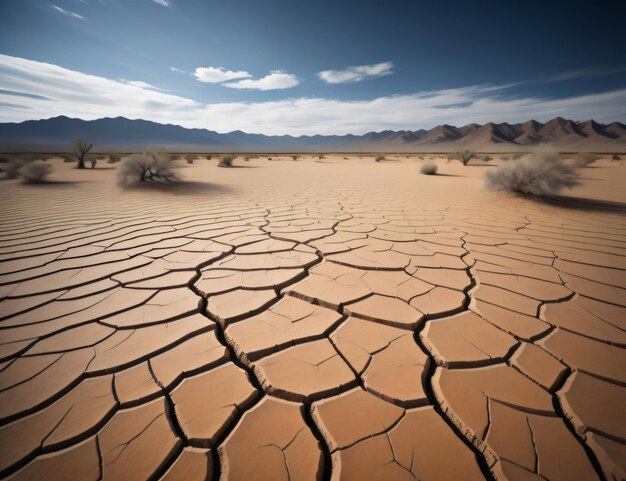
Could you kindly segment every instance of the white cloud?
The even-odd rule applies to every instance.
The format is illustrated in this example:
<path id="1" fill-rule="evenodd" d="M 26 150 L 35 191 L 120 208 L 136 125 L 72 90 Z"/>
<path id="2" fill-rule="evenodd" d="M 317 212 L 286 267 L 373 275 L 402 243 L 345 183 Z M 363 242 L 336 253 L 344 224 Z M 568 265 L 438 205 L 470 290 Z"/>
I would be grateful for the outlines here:
<path id="1" fill-rule="evenodd" d="M 85 18 L 84 17 L 74 12 L 67 10 L 64 9 L 56 5 L 50 5 L 50 7 L 63 14 L 70 17 L 79 19 L 83 20 Z"/>
<path id="2" fill-rule="evenodd" d="M 544 81 L 551 82 L 557 82 L 571 80 L 581 78 L 590 78 L 606 76 L 626 71 L 626 67 L 616 67 L 618 68 L 596 69 L 583 69 L 566 71 L 547 77 Z"/>
<path id="3" fill-rule="evenodd" d="M 187 72 L 181 69 L 179 69 L 175 67 L 170 67 L 170 69 L 171 71 L 181 73 L 186 74 Z"/>
<path id="4" fill-rule="evenodd" d="M 381 97 L 369 100 L 347 101 L 318 98 L 299 98 L 262 102 L 235 102 L 206 104 L 172 94 L 70 70 L 59 66 L 0 54 L 0 122 L 11 122 L 65 115 L 89 120 L 104 117 L 124 116 L 132 119 L 141 118 L 163 123 L 172 123 L 191 128 L 205 128 L 222 132 L 237 130 L 270 134 L 358 134 L 373 130 L 430 128 L 443 123 L 462 125 L 472 122 L 520 122 L 533 118 L 540 121 L 546 121 L 558 115 L 577 120 L 593 118 L 602 121 L 626 120 L 626 89 L 558 99 L 534 97 L 520 98 L 509 95 L 511 86 L 483 85 L 451 89 L 417 92 L 413 94 Z"/>
<path id="5" fill-rule="evenodd" d="M 170 0 L 152 0 L 156 3 L 162 6 L 167 7 L 171 7 L 171 3 Z"/>
<path id="6" fill-rule="evenodd" d="M 295 75 L 285 72 L 276 70 L 265 76 L 259 79 L 248 79 L 222 84 L 228 88 L 242 89 L 271 90 L 292 88 L 296 86 L 300 83 Z"/>
<path id="7" fill-rule="evenodd" d="M 156 91 L 161 91 L 165 90 L 163 89 L 142 81 L 133 81 L 122 79 L 121 80 L 121 81 L 129 85 L 135 86 L 140 88 L 158 90 Z"/>
<path id="8" fill-rule="evenodd" d="M 343 70 L 329 70 L 318 72 L 317 74 L 319 78 L 331 84 L 345 83 L 362 81 L 366 79 L 389 75 L 393 73 L 393 62 L 384 62 L 378 64 L 349 67 Z"/>
<path id="9" fill-rule="evenodd" d="M 229 80 L 252 77 L 247 71 L 234 71 L 226 70 L 221 67 L 197 67 L 194 74 L 198 81 L 206 83 L 220 83 Z"/>

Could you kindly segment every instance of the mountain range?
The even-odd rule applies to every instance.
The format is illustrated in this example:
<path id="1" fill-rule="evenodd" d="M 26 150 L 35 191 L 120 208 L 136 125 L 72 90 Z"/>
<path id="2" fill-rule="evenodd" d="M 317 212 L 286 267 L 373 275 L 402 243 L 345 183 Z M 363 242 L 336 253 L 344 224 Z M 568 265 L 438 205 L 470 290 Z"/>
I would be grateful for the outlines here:
<path id="1" fill-rule="evenodd" d="M 527 150 L 535 145 L 548 143 L 563 151 L 626 152 L 626 125 L 619 122 L 604 124 L 591 120 L 577 122 L 558 117 L 544 123 L 533 120 L 515 124 L 490 122 L 483 125 L 473 123 L 460 127 L 444 124 L 430 129 L 371 132 L 361 135 L 270 136 L 237 131 L 222 133 L 204 129 L 190 129 L 170 124 L 166 125 L 144 120 L 132 120 L 122 117 L 100 119 L 88 121 L 60 116 L 54 118 L 13 123 L 0 123 L 0 152 L 66 152 L 73 138 L 80 138 L 93 143 L 96 152 L 112 149 L 123 151 L 137 151 L 149 146 L 161 146 L 173 151 L 208 152 L 428 152 L 438 152 L 465 149 L 488 152 L 506 152 Z"/>

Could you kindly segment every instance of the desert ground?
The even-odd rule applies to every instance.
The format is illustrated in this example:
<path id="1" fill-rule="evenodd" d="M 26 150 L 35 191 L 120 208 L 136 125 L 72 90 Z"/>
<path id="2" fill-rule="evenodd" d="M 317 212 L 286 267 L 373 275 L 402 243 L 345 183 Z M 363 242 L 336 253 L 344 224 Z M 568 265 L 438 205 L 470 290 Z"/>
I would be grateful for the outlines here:
<path id="1" fill-rule="evenodd" d="M 439 175 L 421 175 L 419 155 L 391 155 L 377 163 L 371 156 L 302 154 L 296 162 L 286 155 L 235 160 L 233 168 L 218 168 L 216 157 L 180 163 L 181 183 L 121 189 L 115 182 L 116 166 L 101 162 L 93 169 L 80 170 L 58 158 L 49 160 L 55 170 L 46 184 L 26 185 L 17 180 L 0 180 L 0 476 L 16 480 L 305 480 L 618 480 L 626 478 L 626 164 L 605 156 L 581 172 L 582 185 L 549 202 L 483 189 L 483 175 L 501 161 L 465 166 L 434 155 Z"/>

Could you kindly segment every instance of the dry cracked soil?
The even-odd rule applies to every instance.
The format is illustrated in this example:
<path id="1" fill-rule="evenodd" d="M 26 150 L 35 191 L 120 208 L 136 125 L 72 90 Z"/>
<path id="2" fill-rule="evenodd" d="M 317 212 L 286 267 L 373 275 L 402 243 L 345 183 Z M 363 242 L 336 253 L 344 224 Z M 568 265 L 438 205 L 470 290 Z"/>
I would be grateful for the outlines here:
<path id="1" fill-rule="evenodd" d="M 419 159 L 402 155 L 377 164 L 369 157 L 328 156 L 323 161 L 304 155 L 297 161 L 282 157 L 235 161 L 241 168 L 219 169 L 213 159 L 180 166 L 185 182 L 169 188 L 118 189 L 113 168 L 107 164 L 80 172 L 57 160 L 52 182 L 40 186 L 0 180 L 0 476 L 15 480 L 231 480 L 235 481 L 378 480 L 623 480 L 626 475 L 626 227 L 624 211 L 610 201 L 624 201 L 625 166 L 604 159 L 584 171 L 585 183 L 559 202 L 541 202 L 482 190 L 482 174 L 491 167 L 440 163 L 440 176 L 419 176 Z"/>

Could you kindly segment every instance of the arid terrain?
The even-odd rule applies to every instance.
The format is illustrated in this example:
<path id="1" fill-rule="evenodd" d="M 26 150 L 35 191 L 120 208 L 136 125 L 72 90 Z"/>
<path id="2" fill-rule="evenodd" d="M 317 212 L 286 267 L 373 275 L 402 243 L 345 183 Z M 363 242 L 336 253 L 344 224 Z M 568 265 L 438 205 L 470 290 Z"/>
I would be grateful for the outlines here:
<path id="1" fill-rule="evenodd" d="M 51 158 L 54 170 L 48 183 L 34 185 L 0 179 L 0 477 L 18 480 L 229 480 L 233 481 L 384 480 L 621 480 L 626 478 L 626 164 L 607 155 L 580 171 L 582 184 L 551 202 L 483 189 L 483 174 L 501 161 L 465 166 L 436 155 L 438 175 L 421 175 L 419 156 L 401 154 L 376 163 L 371 156 L 302 154 L 296 162 L 287 156 L 236 158 L 233 168 L 218 168 L 216 158 L 180 161 L 181 183 L 121 189 L 115 182 L 116 166 L 101 162 L 93 169 L 77 170 L 74 164 Z"/>

